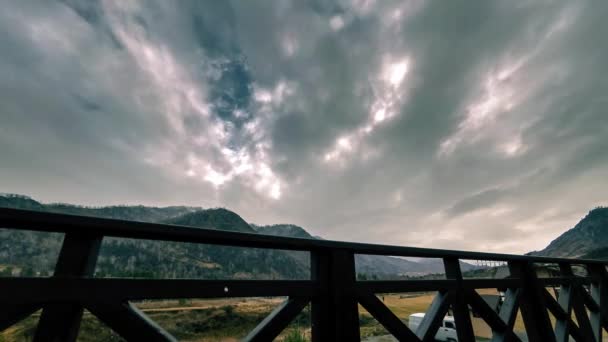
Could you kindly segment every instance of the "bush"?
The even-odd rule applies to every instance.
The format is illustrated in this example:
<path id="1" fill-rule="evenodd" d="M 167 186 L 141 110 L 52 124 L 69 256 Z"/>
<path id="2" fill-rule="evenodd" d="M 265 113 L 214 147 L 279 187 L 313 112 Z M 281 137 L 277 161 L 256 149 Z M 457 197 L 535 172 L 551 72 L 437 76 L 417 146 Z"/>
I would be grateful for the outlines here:
<path id="1" fill-rule="evenodd" d="M 307 342 L 308 340 L 303 332 L 301 332 L 298 330 L 291 330 L 285 337 L 282 342 Z"/>
<path id="2" fill-rule="evenodd" d="M 227 306 L 222 306 L 221 309 L 225 312 L 228 317 L 231 317 L 234 313 L 234 307 L 229 305 L 225 305 Z"/>

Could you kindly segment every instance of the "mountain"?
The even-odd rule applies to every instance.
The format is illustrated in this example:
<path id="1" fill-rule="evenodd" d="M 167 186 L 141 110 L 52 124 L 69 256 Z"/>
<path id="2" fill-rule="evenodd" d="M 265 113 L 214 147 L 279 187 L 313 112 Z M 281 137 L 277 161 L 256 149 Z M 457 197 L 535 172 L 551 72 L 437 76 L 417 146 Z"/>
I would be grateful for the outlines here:
<path id="1" fill-rule="evenodd" d="M 114 219 L 149 222 L 158 222 L 162 221 L 192 212 L 197 210 L 198 208 L 180 206 L 157 208 L 159 207 L 133 206 L 111 206 L 95 208 L 75 206 L 68 204 L 63 204 L 54 203 L 45 205 L 46 211 L 77 215 L 91 216 Z"/>
<path id="2" fill-rule="evenodd" d="M 306 279 L 309 275 L 309 269 L 294 259 L 294 252 L 185 243 L 113 238 L 104 238 L 96 270 L 96 276 L 168 278 L 199 278 L 214 279 L 223 278 L 268 279 L 278 278 L 291 279 Z M 7 194 L 0 194 L 0 207 L 4 207 L 70 214 L 147 222 L 154 222 L 250 233 L 257 233 L 245 220 L 235 213 L 224 208 L 208 209 L 189 207 L 174 207 L 114 206 L 95 208 L 63 204 L 43 204 L 27 196 Z M 37 275 L 51 275 L 62 241 L 62 234 L 0 229 L 0 274 Z"/>
<path id="3" fill-rule="evenodd" d="M 43 204 L 27 196 L 21 195 L 0 193 L 0 207 L 21 209 L 54 212 L 75 215 L 92 216 L 96 217 L 127 220 L 147 222 L 157 222 L 191 212 L 200 208 L 180 206 L 164 207 L 131 206 L 118 206 L 90 207 L 59 203 Z"/>
<path id="4" fill-rule="evenodd" d="M 579 222 L 572 228 L 564 233 L 554 240 L 543 250 L 528 253 L 532 255 L 543 256 L 566 257 L 590 257 L 595 258 L 603 253 L 602 250 L 608 247 L 608 208 L 604 207 L 599 207 L 592 210 Z"/>
<path id="5" fill-rule="evenodd" d="M 444 267 L 441 259 L 432 258 L 427 259 L 422 259 L 417 262 L 421 264 L 421 268 L 428 270 L 433 273 L 439 273 L 443 272 Z M 488 268 L 484 267 L 478 266 L 461 261 L 459 262 L 462 273 L 465 272 L 475 270 Z"/>
<path id="6" fill-rule="evenodd" d="M 263 226 L 259 226 L 254 224 L 250 224 L 257 232 L 261 234 L 277 236 L 298 238 L 311 239 L 316 238 L 311 235 L 304 229 L 298 226 L 291 224 L 279 224 Z"/>
<path id="7" fill-rule="evenodd" d="M 422 259 L 419 261 L 413 261 L 406 259 L 397 257 L 373 255 L 355 255 L 356 269 L 358 273 L 363 274 L 373 275 L 381 277 L 388 277 L 396 275 L 409 275 L 435 273 L 443 273 L 443 262 L 439 259 Z M 270 235 L 288 237 L 312 239 L 318 239 L 310 234 L 304 229 L 298 226 L 290 224 L 281 224 L 265 226 L 251 225 L 259 233 Z M 477 268 L 476 266 L 461 262 L 462 271 L 466 271 Z"/>
<path id="8" fill-rule="evenodd" d="M 424 265 L 401 258 L 383 256 L 361 255 L 356 255 L 355 258 L 356 269 L 358 274 L 366 274 L 384 277 L 395 275 L 418 273 L 430 273 L 435 271 L 435 269 L 426 267 Z M 278 224 L 276 225 L 263 226 L 251 225 L 256 229 L 258 233 L 277 236 L 288 237 L 312 239 L 318 239 L 310 234 L 304 229 L 298 226 L 290 224 Z"/>
<path id="9" fill-rule="evenodd" d="M 231 278 L 254 279 L 309 279 L 310 255 L 306 252 L 276 250 L 130 239 L 104 238 L 96 270 L 96 276 L 109 277 L 188 278 L 224 279 Z M 117 219 L 170 224 L 247 233 L 254 233 L 296 238 L 317 239 L 301 227 L 290 224 L 281 224 L 261 226 L 248 223 L 236 213 L 223 208 L 205 209 L 194 207 L 177 206 L 167 207 L 125 206 L 87 207 L 68 204 L 44 204 L 26 196 L 10 194 L 0 194 L 0 207 L 14 208 Z M 62 234 L 0 229 L 0 275 L 51 275 L 62 241 Z M 386 256 L 356 255 L 357 273 L 380 278 L 387 278 L 397 275 L 416 275 L 443 272 L 442 260 L 411 261 L 403 258 Z M 476 266 L 462 263 L 463 272 Z"/>
<path id="10" fill-rule="evenodd" d="M 587 253 L 580 258 L 586 259 L 607 260 L 608 260 L 608 247 L 602 247 L 593 250 Z"/>
<path id="11" fill-rule="evenodd" d="M 32 210 L 45 211 L 45 206 L 38 202 L 27 196 L 14 194 L 0 193 L 0 207 L 21 209 Z"/>
<path id="12" fill-rule="evenodd" d="M 214 208 L 216 209 L 199 210 L 163 220 L 163 223 L 178 225 L 190 226 L 199 228 L 214 229 L 238 232 L 247 233 L 256 233 L 256 230 L 251 227 L 248 223 L 235 213 L 229 210 L 222 208 Z"/>

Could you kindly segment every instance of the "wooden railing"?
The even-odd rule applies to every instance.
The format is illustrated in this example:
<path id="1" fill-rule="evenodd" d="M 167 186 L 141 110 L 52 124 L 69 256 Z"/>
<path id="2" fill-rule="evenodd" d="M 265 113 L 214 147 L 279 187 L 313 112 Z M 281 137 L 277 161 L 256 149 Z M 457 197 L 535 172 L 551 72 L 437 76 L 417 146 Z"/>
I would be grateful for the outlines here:
<path id="1" fill-rule="evenodd" d="M 164 299 L 276 296 L 288 298 L 246 336 L 245 341 L 272 341 L 307 305 L 311 304 L 311 335 L 313 341 L 360 341 L 359 303 L 399 341 L 432 341 L 448 310 L 453 314 L 458 341 L 475 341 L 470 312 L 474 310 L 492 329 L 492 341 L 519 341 L 524 338 L 514 332 L 514 323 L 519 309 L 525 326 L 525 336 L 530 341 L 568 341 L 570 336 L 577 341 L 601 341 L 603 329 L 608 326 L 606 317 L 608 275 L 604 261 L 539 257 L 404 247 L 278 237 L 178 226 L 46 213 L 12 209 L 0 209 L 0 228 L 65 233 L 64 239 L 53 276 L 45 278 L 0 277 L 0 332 L 42 308 L 34 341 L 75 341 L 84 309 L 88 310 L 127 341 L 175 341 L 173 337 L 129 302 L 144 299 Z M 311 259 L 311 280 L 238 280 L 138 279 L 98 278 L 93 277 L 101 242 L 104 237 L 113 237 L 303 251 L 309 252 Z M 406 280 L 360 281 L 356 280 L 355 259 L 356 254 L 430 258 L 441 258 L 445 267 L 445 280 Z M 379 299 L 376 294 L 414 292 L 437 291 L 436 295 L 418 328 L 413 332 Z M 501 279 L 463 279 L 460 260 L 500 261 L 507 264 L 511 276 Z M 506 294 L 499 312 L 489 306 L 478 293 L 478 289 L 500 289 Z M 538 277 L 535 266 L 553 264 L 560 274 L 546 278 Z M 548 291 L 547 287 L 559 287 L 559 297 Z M 573 266 L 585 270 L 584 275 L 573 271 Z M 549 312 L 555 317 L 555 327 L 551 322 Z"/>

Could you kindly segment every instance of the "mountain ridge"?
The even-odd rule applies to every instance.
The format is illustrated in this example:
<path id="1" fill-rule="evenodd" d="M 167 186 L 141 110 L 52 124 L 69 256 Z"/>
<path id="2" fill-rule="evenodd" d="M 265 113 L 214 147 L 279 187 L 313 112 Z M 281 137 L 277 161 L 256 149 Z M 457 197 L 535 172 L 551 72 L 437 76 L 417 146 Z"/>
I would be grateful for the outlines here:
<path id="1" fill-rule="evenodd" d="M 594 255 L 593 251 L 608 247 L 608 207 L 600 207 L 595 208 L 590 211 L 572 228 L 568 230 L 553 240 L 542 250 L 528 253 L 528 255 L 557 257 L 586 258 Z"/>
<path id="2" fill-rule="evenodd" d="M 105 238 L 102 246 L 97 269 L 100 276 L 147 276 L 170 277 L 237 277 L 246 278 L 254 276 L 265 278 L 287 277 L 304 278 L 309 277 L 309 253 L 220 246 L 125 239 Z M 301 227 L 291 224 L 258 225 L 248 223 L 236 213 L 224 208 L 205 209 L 198 207 L 174 206 L 167 207 L 127 206 L 87 207 L 61 203 L 44 204 L 28 196 L 9 194 L 0 194 L 0 207 L 5 207 L 137 221 L 182 225 L 202 228 L 310 239 L 318 239 Z M 20 268 L 32 268 L 34 273 L 49 274 L 62 240 L 59 233 L 54 235 L 22 231 L 0 230 L 0 247 L 4 246 L 6 250 L 34 251 L 34 244 L 42 245 L 45 249 L 41 256 L 26 252 L 0 252 L 0 264 L 10 265 L 12 260 L 21 260 Z M 444 270 L 441 262 L 422 263 L 396 257 L 356 255 L 357 273 L 388 277 L 398 275 L 436 273 Z M 37 266 L 28 264 L 28 260 L 35 260 L 46 267 L 46 271 L 39 270 Z M 463 263 L 463 271 L 475 267 Z M 167 263 L 174 263 L 177 267 L 170 267 Z"/>

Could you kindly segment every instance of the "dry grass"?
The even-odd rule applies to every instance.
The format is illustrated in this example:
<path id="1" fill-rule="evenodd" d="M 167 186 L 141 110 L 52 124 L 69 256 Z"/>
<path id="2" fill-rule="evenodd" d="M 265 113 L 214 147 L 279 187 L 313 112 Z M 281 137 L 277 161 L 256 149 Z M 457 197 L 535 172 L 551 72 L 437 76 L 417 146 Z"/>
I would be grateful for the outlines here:
<path id="1" fill-rule="evenodd" d="M 135 303 L 135 305 L 147 313 L 150 317 L 168 330 L 177 331 L 183 326 L 179 322 L 194 322 L 203 318 L 223 313 L 224 307 L 234 307 L 234 312 L 242 316 L 257 317 L 263 317 L 277 306 L 285 298 L 246 298 L 238 299 L 228 298 L 228 299 L 198 300 L 179 301 L 175 300 L 147 301 Z M 435 295 L 435 291 L 426 293 L 404 294 L 388 294 L 378 296 L 392 312 L 406 323 L 411 314 L 419 312 L 426 312 Z M 222 341 L 235 341 L 245 333 L 245 329 L 233 328 L 225 328 L 217 334 L 205 332 L 181 336 L 184 341 L 197 341 L 201 342 Z M 39 317 L 39 312 L 23 322 L 12 327 L 0 333 L 0 341 L 23 341 L 24 332 L 30 331 Z M 389 334 L 366 310 L 359 306 L 362 319 L 361 332 L 363 337 Z M 491 330 L 483 320 L 479 318 L 472 317 L 473 326 L 476 336 L 486 338 L 491 338 Z M 83 322 L 83 327 L 88 327 L 90 332 L 96 329 L 103 329 L 92 315 L 86 313 Z M 521 314 L 518 314 L 514 329 L 521 332 L 525 331 Z M 309 336 L 310 332 L 309 325 L 300 323 L 291 327 L 301 330 Z M 479 290 L 479 294 L 497 294 L 496 290 Z M 555 320 L 550 314 L 551 321 L 555 325 Z M 255 324 L 250 318 L 247 324 Z"/>
<path id="2" fill-rule="evenodd" d="M 408 294 L 388 294 L 378 296 L 392 312 L 406 323 L 410 315 L 414 313 L 426 312 L 428 309 L 435 295 L 435 292 L 426 292 L 428 293 Z M 488 325 L 480 318 L 472 317 L 473 328 L 476 336 L 486 338 L 491 338 L 492 332 Z M 367 328 L 362 326 L 362 335 L 367 336 L 376 335 L 382 333 L 383 329 L 379 329 L 376 327 Z M 523 321 L 519 313 L 514 326 L 516 331 L 525 331 Z M 486 289 L 477 291 L 481 294 L 497 294 L 497 290 Z M 360 313 L 366 317 L 371 315 L 360 306 Z"/>
<path id="3" fill-rule="evenodd" d="M 148 301 L 134 303 L 138 308 L 145 312 L 179 311 L 185 311 L 202 309 L 215 308 L 226 306 L 233 306 L 239 310 L 251 312 L 258 312 L 267 311 L 268 309 L 276 306 L 282 302 L 285 298 L 244 298 L 240 299 L 228 298 L 224 298 L 220 299 L 211 299 L 207 300 L 203 299 L 196 299 L 183 302 L 176 300 Z"/>

